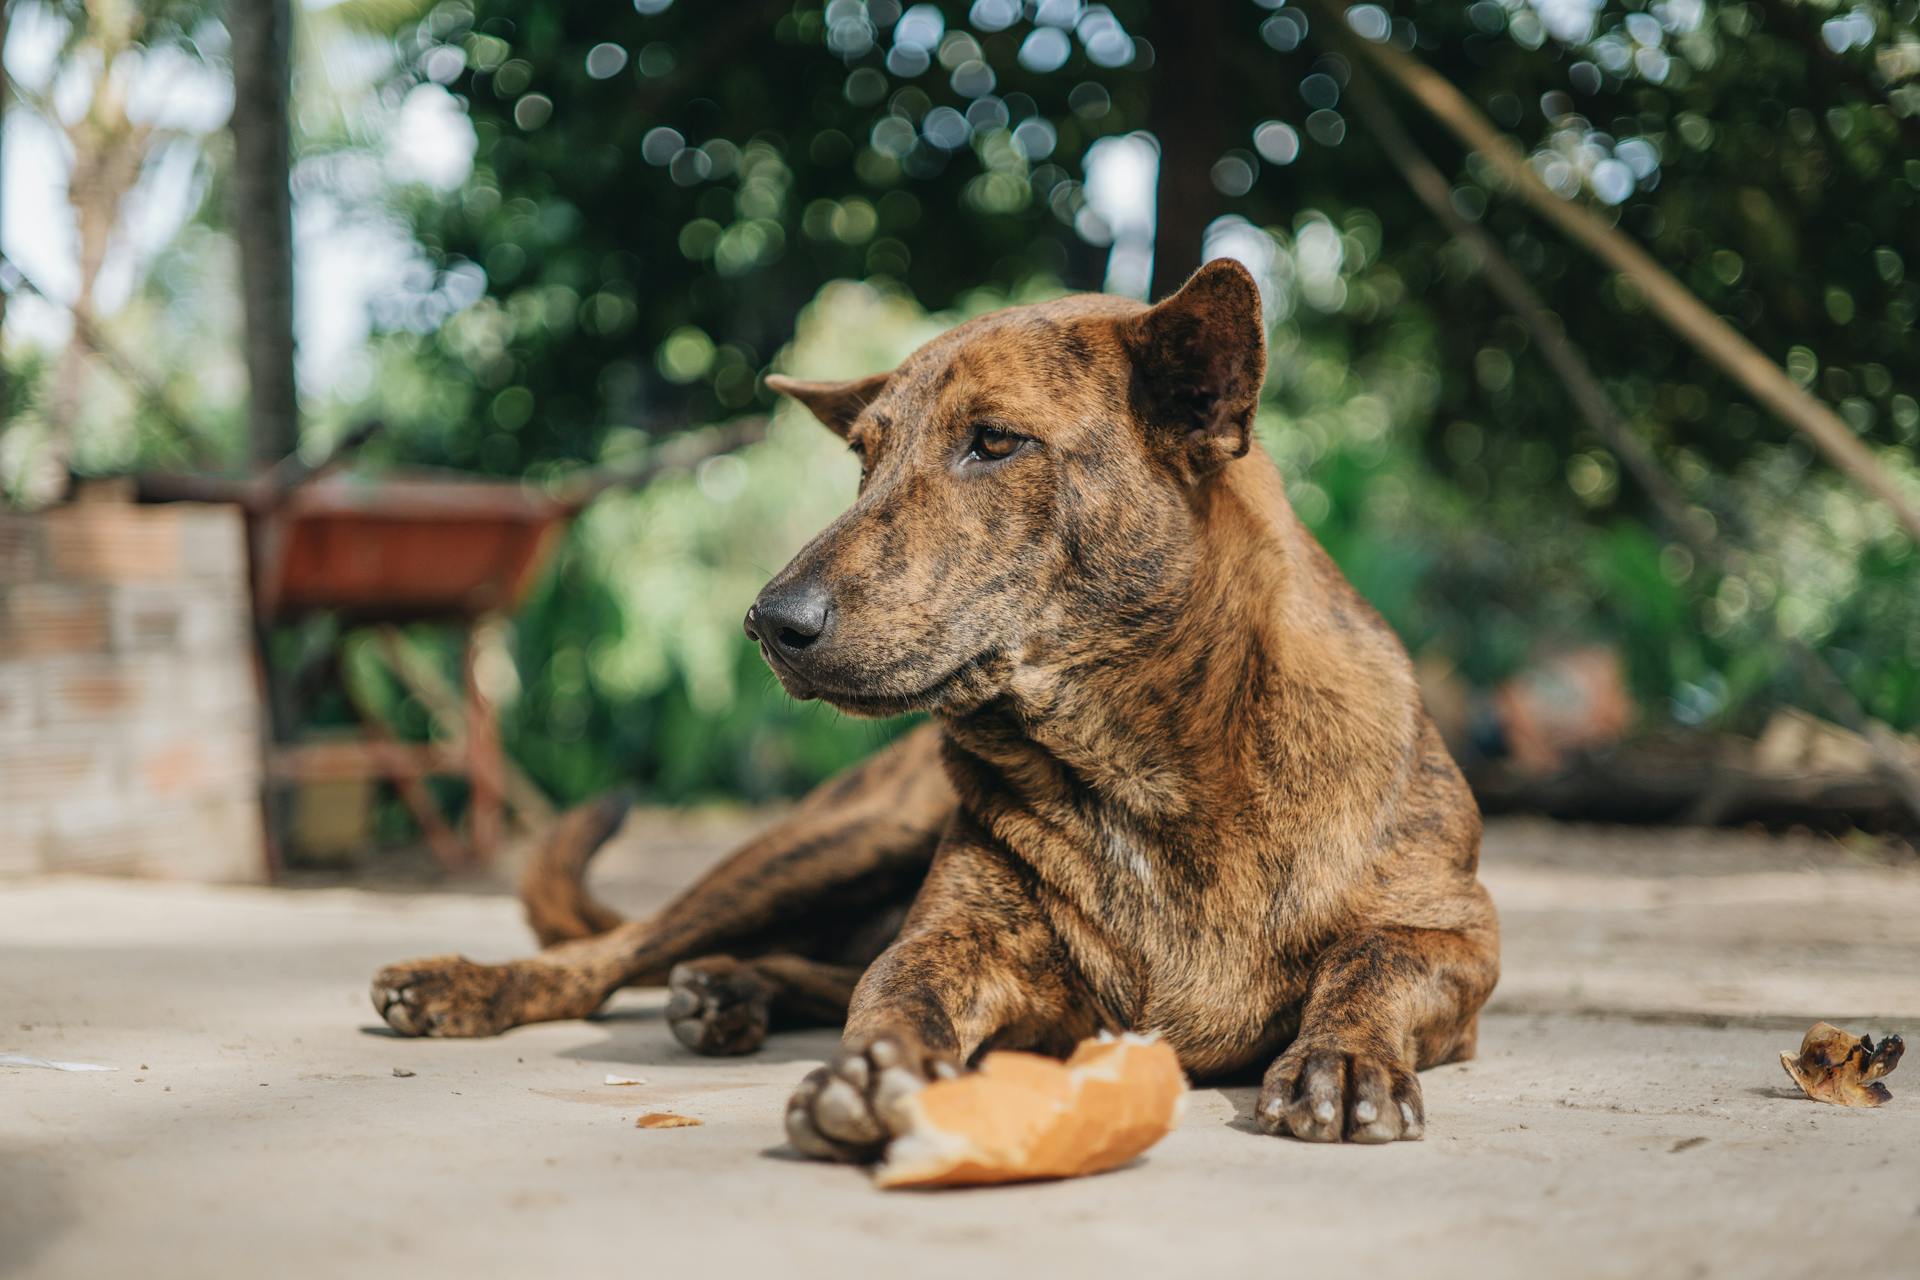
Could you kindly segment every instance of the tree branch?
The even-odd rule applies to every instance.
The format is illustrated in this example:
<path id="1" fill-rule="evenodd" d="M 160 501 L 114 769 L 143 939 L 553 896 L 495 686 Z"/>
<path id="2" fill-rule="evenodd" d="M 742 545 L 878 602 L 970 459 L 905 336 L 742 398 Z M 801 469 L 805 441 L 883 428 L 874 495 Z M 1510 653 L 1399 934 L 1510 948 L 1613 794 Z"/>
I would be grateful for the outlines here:
<path id="1" fill-rule="evenodd" d="M 1452 204 L 1449 181 L 1411 139 L 1366 70 L 1356 66 L 1347 87 L 1348 97 L 1386 155 L 1423 205 L 1474 257 L 1488 285 L 1522 324 L 1584 419 L 1620 458 L 1674 533 L 1701 562 L 1724 574 L 1734 569 L 1732 551 L 1700 517 L 1645 443 L 1627 425 L 1576 345 L 1487 231 L 1461 214 Z M 1806 642 L 1783 630 L 1777 612 L 1767 613 L 1776 636 L 1834 718 L 1866 739 L 1883 774 L 1918 819 L 1920 815 L 1920 774 L 1896 736 L 1874 721 L 1823 657 Z"/>
<path id="2" fill-rule="evenodd" d="M 185 417 L 174 405 L 162 386 L 131 361 L 116 345 L 105 338 L 87 316 L 45 294 L 15 263 L 0 252 L 0 305 L 16 291 L 25 292 L 52 306 L 67 311 L 73 321 L 76 333 L 87 350 L 100 357 L 171 430 L 178 440 L 198 450 L 205 447 L 205 439 L 187 424 Z"/>

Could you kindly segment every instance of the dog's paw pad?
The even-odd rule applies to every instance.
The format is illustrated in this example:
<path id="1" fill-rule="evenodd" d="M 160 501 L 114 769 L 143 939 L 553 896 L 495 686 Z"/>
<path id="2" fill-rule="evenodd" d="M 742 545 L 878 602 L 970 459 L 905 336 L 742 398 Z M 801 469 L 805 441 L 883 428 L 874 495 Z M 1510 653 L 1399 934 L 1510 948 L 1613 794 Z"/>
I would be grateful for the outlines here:
<path id="1" fill-rule="evenodd" d="M 669 975 L 669 999 L 665 1014 L 672 1034 L 688 1049 L 704 1055 L 736 1055 L 752 1052 L 761 1046 L 770 1025 L 771 999 L 765 983 L 744 966 L 695 961 L 676 965 Z"/>
<path id="2" fill-rule="evenodd" d="M 1419 1083 L 1411 1070 L 1368 1053 L 1304 1048 L 1284 1054 L 1268 1073 L 1257 1104 L 1256 1117 L 1264 1131 L 1316 1142 L 1380 1143 L 1421 1138 L 1424 1131 L 1424 1113 Z"/>
<path id="3" fill-rule="evenodd" d="M 374 976 L 370 994 L 375 1008 L 392 1029 L 406 1036 L 466 1037 L 495 1035 L 513 1023 L 501 1021 L 496 1005 L 507 977 L 503 967 L 480 965 L 459 956 L 443 956 L 387 967 Z"/>
<path id="4" fill-rule="evenodd" d="M 866 1162 L 878 1158 L 888 1141 L 905 1126 L 904 1103 L 934 1076 L 945 1077 L 958 1071 L 952 1063 L 911 1053 L 897 1041 L 881 1038 L 863 1050 L 844 1053 L 836 1061 L 809 1074 L 789 1102 L 786 1117 L 787 1136 L 796 1150 L 811 1157 L 850 1162 Z"/>

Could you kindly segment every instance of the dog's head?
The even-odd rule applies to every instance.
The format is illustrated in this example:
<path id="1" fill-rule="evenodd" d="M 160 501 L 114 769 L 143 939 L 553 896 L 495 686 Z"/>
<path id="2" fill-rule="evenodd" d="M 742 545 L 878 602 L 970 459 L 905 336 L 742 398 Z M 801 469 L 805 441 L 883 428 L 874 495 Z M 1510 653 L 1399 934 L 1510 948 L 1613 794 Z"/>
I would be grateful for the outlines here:
<path id="1" fill-rule="evenodd" d="M 909 711 L 962 712 L 996 697 L 1029 664 L 1118 659 L 1158 631 L 1193 573 L 1195 529 L 1206 490 L 1231 461 L 1247 452 L 1265 365 L 1265 337 L 1256 285 L 1240 265 L 1221 259 L 1202 268 L 1178 293 L 1155 306 L 1093 294 L 1009 309 L 969 321 L 926 345 L 892 372 L 840 383 L 770 377 L 768 385 L 801 401 L 857 453 L 864 469 L 856 502 L 771 581 L 747 614 L 745 626 L 788 691 L 867 716 Z"/>

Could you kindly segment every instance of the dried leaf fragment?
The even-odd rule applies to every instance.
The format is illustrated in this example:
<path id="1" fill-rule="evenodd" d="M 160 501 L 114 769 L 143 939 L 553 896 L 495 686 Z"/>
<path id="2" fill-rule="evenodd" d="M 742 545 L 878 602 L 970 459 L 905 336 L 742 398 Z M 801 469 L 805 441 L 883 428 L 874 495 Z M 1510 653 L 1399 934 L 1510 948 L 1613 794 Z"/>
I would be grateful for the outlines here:
<path id="1" fill-rule="evenodd" d="M 696 1118 L 665 1112 L 652 1112 L 641 1115 L 636 1121 L 636 1127 L 643 1129 L 668 1129 L 698 1126 L 704 1122 Z"/>
<path id="2" fill-rule="evenodd" d="M 1905 1047 L 1899 1035 L 1889 1035 L 1876 1047 L 1870 1036 L 1855 1036 L 1827 1022 L 1818 1022 L 1807 1032 L 1798 1055 L 1783 1050 L 1780 1056 L 1784 1069 L 1810 1099 L 1837 1105 L 1859 1107 L 1878 1107 L 1892 1097 L 1888 1087 L 1879 1081 L 1897 1066 Z"/>

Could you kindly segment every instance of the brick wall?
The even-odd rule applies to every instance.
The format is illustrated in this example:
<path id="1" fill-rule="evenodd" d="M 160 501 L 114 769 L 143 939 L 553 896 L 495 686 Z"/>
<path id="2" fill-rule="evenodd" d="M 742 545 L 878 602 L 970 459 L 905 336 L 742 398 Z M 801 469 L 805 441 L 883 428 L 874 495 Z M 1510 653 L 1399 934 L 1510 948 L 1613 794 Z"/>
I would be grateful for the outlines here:
<path id="1" fill-rule="evenodd" d="M 103 501 L 77 503 L 32 516 L 0 515 L 0 877 L 50 871 L 81 871 L 220 881 L 258 880 L 263 873 L 257 734 L 261 716 L 251 663 L 243 523 L 236 508 L 193 504 L 142 506 Z"/>

